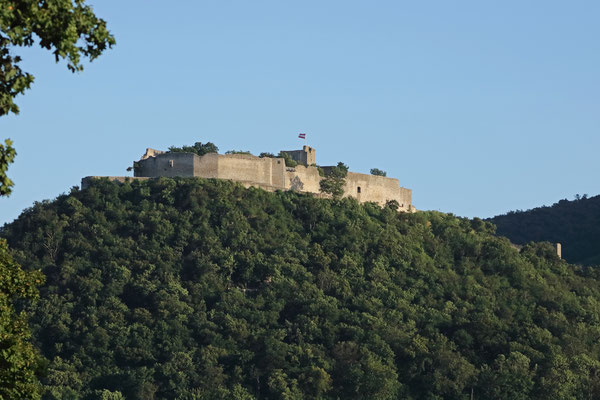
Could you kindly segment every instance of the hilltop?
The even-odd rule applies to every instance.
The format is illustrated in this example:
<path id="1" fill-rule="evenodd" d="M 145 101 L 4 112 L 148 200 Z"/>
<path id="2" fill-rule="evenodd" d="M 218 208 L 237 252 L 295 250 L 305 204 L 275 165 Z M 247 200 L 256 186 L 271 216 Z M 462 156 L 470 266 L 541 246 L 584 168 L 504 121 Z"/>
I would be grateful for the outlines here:
<path id="1" fill-rule="evenodd" d="M 577 198 L 571 201 L 564 199 L 550 206 L 540 207 L 525 211 L 510 212 L 504 215 L 497 216 L 488 220 L 496 225 L 498 234 L 505 236 L 518 245 L 533 241 L 558 242 L 562 244 L 562 256 L 571 263 L 586 265 L 600 265 L 600 196 L 589 197 L 583 196 Z"/>
<path id="2" fill-rule="evenodd" d="M 49 364 L 43 381 L 46 399 L 343 399 L 496 399 L 594 398 L 600 395 L 598 325 L 600 321 L 600 287 L 596 270 L 573 266 L 558 258 L 549 244 L 528 244 L 517 252 L 507 239 L 495 236 L 493 224 L 435 212 L 399 213 L 393 205 L 382 207 L 348 198 L 335 201 L 293 192 L 268 192 L 224 180 L 165 178 L 119 184 L 95 179 L 88 187 L 35 205 L 0 231 L 14 250 L 14 258 L 28 269 L 42 269 L 47 281 L 40 289 L 40 301 L 29 309 L 34 340 Z"/>
<path id="3" fill-rule="evenodd" d="M 288 190 L 322 196 L 343 197 L 352 197 L 361 202 L 374 202 L 383 206 L 390 201 L 397 203 L 399 209 L 403 211 L 415 211 L 412 202 L 412 190 L 400 186 L 399 179 L 387 177 L 385 172 L 375 168 L 371 170 L 371 174 L 365 174 L 348 171 L 348 166 L 341 162 L 334 166 L 317 166 L 316 161 L 316 149 L 305 145 L 299 150 L 281 150 L 278 157 L 270 153 L 262 153 L 257 157 L 246 151 L 228 151 L 224 154 L 218 154 L 218 147 L 210 142 L 203 144 L 197 141 L 194 146 L 170 147 L 169 152 L 148 148 L 140 160 L 134 162 L 132 168 L 134 177 L 104 177 L 117 182 L 162 177 L 196 177 L 208 179 L 221 179 L 235 181 L 246 187 L 256 187 L 269 191 Z M 84 177 L 82 181 L 82 188 L 87 187 L 88 182 L 98 177 Z"/>

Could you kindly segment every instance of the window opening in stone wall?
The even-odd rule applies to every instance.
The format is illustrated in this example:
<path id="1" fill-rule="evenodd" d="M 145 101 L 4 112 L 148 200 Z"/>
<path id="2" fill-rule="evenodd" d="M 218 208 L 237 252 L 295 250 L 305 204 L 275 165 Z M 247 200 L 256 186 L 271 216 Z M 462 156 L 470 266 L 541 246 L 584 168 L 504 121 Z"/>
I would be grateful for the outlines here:
<path id="1" fill-rule="evenodd" d="M 359 185 L 357 188 L 357 193 L 361 193 L 361 188 Z"/>
<path id="2" fill-rule="evenodd" d="M 174 160 L 169 160 L 169 166 L 172 168 L 174 165 Z"/>

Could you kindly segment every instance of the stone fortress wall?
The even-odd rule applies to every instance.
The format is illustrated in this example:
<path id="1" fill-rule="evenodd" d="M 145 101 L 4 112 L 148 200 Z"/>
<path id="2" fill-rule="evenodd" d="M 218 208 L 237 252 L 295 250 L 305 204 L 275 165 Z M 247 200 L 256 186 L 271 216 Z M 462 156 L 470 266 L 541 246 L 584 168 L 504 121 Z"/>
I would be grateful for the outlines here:
<path id="1" fill-rule="evenodd" d="M 259 187 L 269 191 L 282 190 L 292 190 L 312 193 L 322 196 L 319 183 L 322 179 L 316 166 L 316 150 L 304 145 L 302 150 L 286 151 L 299 165 L 293 168 L 287 167 L 283 158 L 261 158 L 247 154 L 223 154 L 211 153 L 201 156 L 192 153 L 164 152 L 149 148 L 139 161 L 134 163 L 134 179 L 145 179 L 159 177 L 193 177 L 227 179 L 239 182 L 246 187 Z M 398 179 L 358 173 L 348 172 L 343 195 L 354 197 L 360 202 L 375 202 L 383 206 L 388 200 L 397 200 L 402 211 L 413 211 L 411 200 L 411 190 L 400 186 Z M 110 177 L 111 180 L 124 181 L 126 177 Z M 82 187 L 87 186 L 87 180 L 94 177 L 89 177 L 82 180 Z"/>

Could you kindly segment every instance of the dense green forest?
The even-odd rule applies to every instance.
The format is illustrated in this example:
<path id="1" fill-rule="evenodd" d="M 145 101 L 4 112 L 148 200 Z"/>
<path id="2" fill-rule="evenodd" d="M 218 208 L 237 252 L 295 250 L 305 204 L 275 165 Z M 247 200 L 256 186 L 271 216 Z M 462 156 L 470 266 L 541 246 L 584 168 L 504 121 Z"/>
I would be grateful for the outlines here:
<path id="1" fill-rule="evenodd" d="M 589 197 L 577 195 L 574 201 L 562 200 L 549 207 L 541 207 L 526 211 L 511 212 L 495 217 L 489 220 L 497 225 L 497 233 L 507 237 L 516 244 L 524 244 L 531 241 L 545 241 L 562 243 L 562 256 L 571 263 L 587 265 L 600 265 L 600 196 Z"/>
<path id="2" fill-rule="evenodd" d="M 505 238 L 495 236 L 492 223 L 434 212 L 398 213 L 392 204 L 382 208 L 374 204 L 359 204 L 353 199 L 330 200 L 289 192 L 270 193 L 227 181 L 165 178 L 116 184 L 99 179 L 87 189 L 35 204 L 0 232 L 8 240 L 14 259 L 30 271 L 41 269 L 46 277 L 37 303 L 27 305 L 35 343 L 48 363 L 42 379 L 45 399 L 569 399 L 591 399 L 600 397 L 600 276 L 596 269 L 573 266 L 557 258 L 550 244 L 528 244 L 518 253 Z"/>
<path id="3" fill-rule="evenodd" d="M 39 399 L 41 388 L 39 384 L 38 376 L 44 367 L 44 361 L 30 341 L 31 337 L 26 314 L 15 310 L 14 304 L 24 301 L 35 301 L 38 295 L 37 286 L 44 280 L 40 271 L 33 271 L 25 272 L 14 261 L 11 256 L 4 240 L 0 238 L 0 399 Z"/>

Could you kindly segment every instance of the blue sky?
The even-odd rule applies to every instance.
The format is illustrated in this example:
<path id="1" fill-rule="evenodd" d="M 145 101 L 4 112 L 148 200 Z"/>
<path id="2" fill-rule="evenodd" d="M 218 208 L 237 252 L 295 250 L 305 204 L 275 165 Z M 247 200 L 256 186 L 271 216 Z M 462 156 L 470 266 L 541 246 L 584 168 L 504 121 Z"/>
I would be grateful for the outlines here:
<path id="1" fill-rule="evenodd" d="M 355 172 L 366 172 L 377 166 L 412 190 L 416 208 L 438 210 L 464 216 L 487 217 L 513 210 L 548 205 L 576 194 L 599 194 L 598 161 L 600 114 L 600 3 L 591 1 L 330 1 L 182 1 L 174 2 L 105 0 L 93 4 L 97 14 L 106 19 L 118 45 L 77 75 L 69 72 L 64 63 L 56 64 L 51 53 L 38 48 L 20 50 L 24 69 L 37 76 L 32 89 L 18 99 L 22 114 L 0 118 L 0 137 L 14 140 L 18 155 L 9 172 L 16 184 L 12 197 L 0 199 L 0 224 L 14 219 L 25 207 L 68 191 L 87 175 L 128 175 L 126 168 L 142 155 L 146 147 L 165 149 L 169 146 L 212 141 L 222 150 L 249 150 L 256 154 L 301 147 L 298 132 L 307 132 L 308 143 L 317 149 L 317 162 L 325 166 L 342 160 Z"/>

